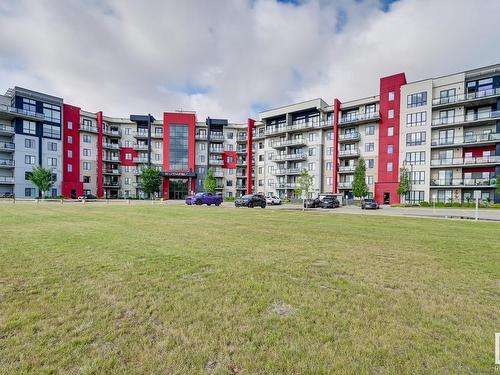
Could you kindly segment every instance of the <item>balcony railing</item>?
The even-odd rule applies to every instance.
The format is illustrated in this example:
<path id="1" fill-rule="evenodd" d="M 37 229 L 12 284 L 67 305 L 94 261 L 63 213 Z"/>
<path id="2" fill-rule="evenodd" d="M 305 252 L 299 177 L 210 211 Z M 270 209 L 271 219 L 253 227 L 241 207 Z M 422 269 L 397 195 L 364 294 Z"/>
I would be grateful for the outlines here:
<path id="1" fill-rule="evenodd" d="M 13 177 L 4 176 L 0 176 L 0 183 L 7 184 L 14 184 L 15 182 L 15 178 Z"/>
<path id="2" fill-rule="evenodd" d="M 339 172 L 344 173 L 354 172 L 356 168 L 356 166 L 339 166 Z"/>
<path id="3" fill-rule="evenodd" d="M 433 186 L 440 186 L 440 187 L 444 186 L 471 187 L 494 187 L 496 184 L 496 178 L 492 178 L 486 179 L 483 178 L 479 179 L 435 179 L 431 180 L 430 185 Z"/>
<path id="4" fill-rule="evenodd" d="M 4 104 L 0 104 L 0 112 L 7 113 L 14 115 L 18 115 L 30 117 L 38 119 L 43 121 L 45 118 L 44 114 L 23 109 L 5 105 Z"/>
<path id="5" fill-rule="evenodd" d="M 223 160 L 221 159 L 209 159 L 208 161 L 210 165 L 223 165 Z"/>
<path id="6" fill-rule="evenodd" d="M 297 189 L 301 187 L 301 185 L 297 183 L 277 183 L 276 186 L 277 189 Z"/>
<path id="7" fill-rule="evenodd" d="M 352 182 L 339 182 L 338 187 L 340 189 L 351 189 L 352 187 Z"/>
<path id="8" fill-rule="evenodd" d="M 83 132 L 99 133 L 98 132 L 98 128 L 96 126 L 92 126 L 81 124 L 79 130 Z"/>
<path id="9" fill-rule="evenodd" d="M 236 152 L 239 153 L 247 153 L 247 149 L 245 148 L 243 149 L 237 149 Z"/>
<path id="10" fill-rule="evenodd" d="M 210 139 L 213 140 L 224 140 L 224 137 L 223 133 L 210 133 Z"/>
<path id="11" fill-rule="evenodd" d="M 207 138 L 207 134 L 203 134 L 197 133 L 195 135 L 195 139 L 200 140 L 206 140 Z"/>
<path id="12" fill-rule="evenodd" d="M 14 127 L 2 124 L 0 124 L 0 133 L 4 133 L 13 134 L 15 133 L 15 129 Z"/>
<path id="13" fill-rule="evenodd" d="M 147 150 L 149 149 L 149 145 L 145 144 L 134 144 L 133 147 L 134 150 Z"/>
<path id="14" fill-rule="evenodd" d="M 213 174 L 214 177 L 224 177 L 224 173 L 221 171 L 214 171 Z"/>
<path id="15" fill-rule="evenodd" d="M 247 141 L 248 139 L 246 135 L 244 136 L 238 135 L 237 137 L 237 141 L 244 142 L 242 141 Z"/>
<path id="16" fill-rule="evenodd" d="M 103 142 L 103 148 L 114 149 L 118 150 L 121 147 L 119 143 L 109 143 Z"/>
<path id="17" fill-rule="evenodd" d="M 245 185 L 237 185 L 236 188 L 238 190 L 246 190 L 247 188 L 247 186 Z"/>
<path id="18" fill-rule="evenodd" d="M 459 103 L 463 102 L 476 100 L 498 96 L 500 95 L 500 88 L 494 88 L 496 89 L 483 90 L 476 92 L 472 93 L 458 94 L 454 96 L 445 97 L 433 99 L 432 104 L 435 106 L 445 105 Z"/>
<path id="19" fill-rule="evenodd" d="M 133 160 L 134 163 L 148 163 L 148 158 L 146 157 L 134 157 Z"/>
<path id="20" fill-rule="evenodd" d="M 281 168 L 283 169 L 278 169 L 274 171 L 274 174 L 277 175 L 290 175 L 299 174 L 301 173 L 301 169 L 299 168 Z"/>
<path id="21" fill-rule="evenodd" d="M 148 131 L 134 131 L 133 134 L 134 137 L 139 138 L 148 138 Z"/>
<path id="22" fill-rule="evenodd" d="M 247 161 L 243 159 L 237 159 L 236 164 L 241 166 L 241 165 L 245 166 L 247 165 Z"/>
<path id="23" fill-rule="evenodd" d="M 121 183 L 120 182 L 110 181 L 104 181 L 103 183 L 103 187 L 120 187 L 121 185 Z"/>
<path id="24" fill-rule="evenodd" d="M 0 167 L 14 167 L 15 165 L 15 161 L 11 159 L 0 159 Z"/>
<path id="25" fill-rule="evenodd" d="M 457 125 L 492 120 L 500 118 L 500 111 L 492 111 L 488 112 L 475 114 L 459 115 L 448 117 L 441 118 L 437 118 L 432 120 L 432 126 L 436 126 Z"/>
<path id="26" fill-rule="evenodd" d="M 339 124 L 348 124 L 358 122 L 371 121 L 375 121 L 380 119 L 380 113 L 378 112 L 369 112 L 367 113 L 358 113 L 350 115 L 345 116 L 347 115 L 342 116 L 339 120 Z"/>
<path id="27" fill-rule="evenodd" d="M 0 142 L 0 150 L 13 151 L 15 150 L 15 143 L 11 142 Z"/>
<path id="28" fill-rule="evenodd" d="M 339 141 L 356 141 L 360 139 L 360 133 L 358 132 L 353 132 L 349 133 L 341 134 L 339 136 Z"/>
<path id="29" fill-rule="evenodd" d="M 339 157 L 346 157 L 355 156 L 359 156 L 359 149 L 349 149 L 347 150 L 339 150 Z"/>
<path id="30" fill-rule="evenodd" d="M 221 148 L 210 147 L 209 150 L 209 152 L 214 153 L 222 153 L 225 151 L 223 150 L 225 149 Z"/>
<path id="31" fill-rule="evenodd" d="M 163 138 L 163 132 L 159 132 L 155 131 L 156 132 L 151 132 L 151 137 L 154 138 Z"/>
<path id="32" fill-rule="evenodd" d="M 302 137 L 298 138 L 297 138 L 286 140 L 273 141 L 270 145 L 274 148 L 281 148 L 289 146 L 300 145 L 304 145 L 305 143 L 305 139 Z"/>
<path id="33" fill-rule="evenodd" d="M 307 158 L 306 154 L 304 153 L 295 153 L 291 154 L 277 155 L 274 160 L 277 161 L 297 160 L 302 160 Z"/>
<path id="34" fill-rule="evenodd" d="M 120 157 L 118 156 L 114 156 L 107 155 L 103 156 L 103 161 L 108 162 L 120 162 Z"/>
<path id="35" fill-rule="evenodd" d="M 120 137 L 121 135 L 121 131 L 119 130 L 115 130 L 107 128 L 104 128 L 103 130 L 103 134 L 109 136 Z"/>
<path id="36" fill-rule="evenodd" d="M 108 168 L 104 169 L 103 170 L 103 174 L 115 175 L 119 175 L 121 173 L 121 169 L 119 168 L 115 169 L 111 169 Z"/>
<path id="37" fill-rule="evenodd" d="M 500 156 L 485 156 L 481 157 L 459 158 L 437 159 L 431 159 L 431 166 L 445 166 L 476 165 L 491 164 L 495 165 L 496 164 L 500 164 Z"/>
<path id="38" fill-rule="evenodd" d="M 478 143 L 487 142 L 493 142 L 500 141 L 500 133 L 477 133 L 475 134 L 468 135 L 461 137 L 452 137 L 446 138 L 440 137 L 442 138 L 436 138 L 431 140 L 431 146 L 442 146 L 457 145 Z"/>

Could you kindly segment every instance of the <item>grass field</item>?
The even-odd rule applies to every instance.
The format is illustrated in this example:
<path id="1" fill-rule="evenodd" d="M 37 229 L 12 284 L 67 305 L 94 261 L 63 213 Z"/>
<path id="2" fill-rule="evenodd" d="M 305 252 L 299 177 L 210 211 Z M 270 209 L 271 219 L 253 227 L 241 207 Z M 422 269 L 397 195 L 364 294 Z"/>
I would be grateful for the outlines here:
<path id="1" fill-rule="evenodd" d="M 321 374 L 494 373 L 494 333 L 500 331 L 500 225 L 496 223 L 347 215 L 331 215 L 275 210 L 170 206 L 102 207 L 90 205 L 0 205 L 0 373 L 113 374 Z"/>

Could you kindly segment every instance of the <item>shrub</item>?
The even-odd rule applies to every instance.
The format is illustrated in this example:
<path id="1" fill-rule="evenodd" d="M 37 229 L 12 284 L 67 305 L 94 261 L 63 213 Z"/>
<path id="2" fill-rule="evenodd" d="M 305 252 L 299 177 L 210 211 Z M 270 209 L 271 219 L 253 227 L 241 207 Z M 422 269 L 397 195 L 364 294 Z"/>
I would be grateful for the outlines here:
<path id="1" fill-rule="evenodd" d="M 429 207 L 432 205 L 428 202 L 422 201 L 424 202 L 420 202 L 420 207 Z"/>
<path id="2" fill-rule="evenodd" d="M 235 198 L 233 197 L 225 197 L 224 200 L 226 202 L 234 202 L 235 200 Z"/>

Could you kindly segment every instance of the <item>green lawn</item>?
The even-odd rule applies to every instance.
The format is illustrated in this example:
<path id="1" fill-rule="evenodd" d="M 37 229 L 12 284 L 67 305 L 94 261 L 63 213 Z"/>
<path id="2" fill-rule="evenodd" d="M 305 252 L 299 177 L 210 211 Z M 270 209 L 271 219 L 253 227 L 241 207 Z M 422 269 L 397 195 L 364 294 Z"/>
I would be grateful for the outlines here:
<path id="1" fill-rule="evenodd" d="M 500 331 L 500 227 L 498 223 L 422 219 L 356 215 L 329 215 L 297 211 L 171 206 L 20 205 L 0 205 L 0 373 L 115 374 L 321 374 L 494 373 L 494 333 Z"/>

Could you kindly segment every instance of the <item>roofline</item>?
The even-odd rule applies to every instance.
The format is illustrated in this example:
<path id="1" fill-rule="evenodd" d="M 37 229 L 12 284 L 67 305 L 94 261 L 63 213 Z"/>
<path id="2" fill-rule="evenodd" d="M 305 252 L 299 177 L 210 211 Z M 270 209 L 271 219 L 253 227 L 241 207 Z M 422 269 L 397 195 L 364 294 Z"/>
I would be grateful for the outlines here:
<path id="1" fill-rule="evenodd" d="M 281 109 L 292 106 L 297 105 L 303 104 L 309 102 L 317 100 L 321 100 L 324 103 L 328 105 L 328 103 L 323 99 L 319 97 L 311 99 L 302 101 L 302 102 L 293 103 L 277 107 L 268 109 L 263 111 L 260 111 L 259 114 L 266 112 L 268 112 Z"/>

